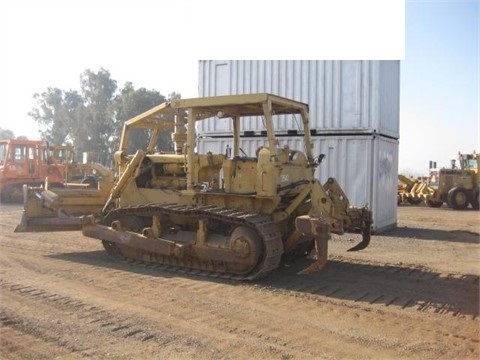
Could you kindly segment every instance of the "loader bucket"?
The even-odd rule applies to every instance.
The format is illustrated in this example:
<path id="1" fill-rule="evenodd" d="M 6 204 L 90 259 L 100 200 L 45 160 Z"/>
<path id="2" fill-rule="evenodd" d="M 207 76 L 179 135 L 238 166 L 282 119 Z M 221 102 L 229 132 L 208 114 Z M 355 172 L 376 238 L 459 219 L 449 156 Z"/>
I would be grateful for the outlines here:
<path id="1" fill-rule="evenodd" d="M 328 240 L 330 239 L 329 224 L 320 218 L 315 218 L 308 215 L 304 215 L 296 218 L 295 221 L 295 225 L 298 231 L 306 235 L 310 235 L 314 237 L 315 245 L 315 252 L 314 256 L 315 262 L 310 265 L 297 274 L 304 275 L 321 271 L 326 266 L 328 255 Z"/>

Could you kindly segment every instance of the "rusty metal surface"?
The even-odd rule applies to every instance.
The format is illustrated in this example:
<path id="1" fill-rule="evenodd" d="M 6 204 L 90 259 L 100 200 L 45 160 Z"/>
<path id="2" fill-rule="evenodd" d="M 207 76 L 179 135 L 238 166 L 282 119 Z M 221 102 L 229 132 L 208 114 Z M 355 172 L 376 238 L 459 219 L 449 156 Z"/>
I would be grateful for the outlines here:
<path id="1" fill-rule="evenodd" d="M 67 231 L 82 230 L 82 222 L 81 217 L 70 217 L 66 218 L 54 217 L 47 217 L 28 219 L 24 213 L 22 216 L 21 222 L 15 228 L 14 232 L 40 232 L 63 231 Z"/>
<path id="2" fill-rule="evenodd" d="M 239 211 L 209 206 L 189 207 L 177 204 L 148 204 L 123 208 L 111 211 L 102 221 L 103 224 L 110 224 L 120 216 L 152 216 L 156 215 L 177 216 L 181 215 L 199 219 L 208 219 L 225 222 L 235 226 L 245 226 L 254 230 L 262 240 L 263 254 L 254 268 L 246 274 L 229 273 L 243 280 L 250 280 L 262 277 L 279 266 L 283 252 L 282 236 L 276 224 L 274 224 L 269 216 L 258 214 L 250 214 Z M 252 265 L 247 262 L 243 262 L 235 256 L 231 249 L 205 246 L 198 246 L 175 244 L 175 248 L 179 247 L 184 250 L 178 253 L 174 251 L 169 253 L 159 239 L 156 239 L 156 246 L 151 248 L 147 245 L 139 243 L 148 243 L 153 240 L 144 236 L 126 231 L 117 231 L 105 225 L 92 224 L 93 217 L 84 219 L 83 231 L 84 235 L 118 244 L 131 246 L 144 251 L 139 260 L 149 259 L 155 263 L 172 265 L 183 268 L 190 268 L 228 274 L 225 263 L 229 264 L 233 267 L 238 264 Z M 128 258 L 135 256 L 135 252 L 124 251 L 123 255 Z M 120 246 L 120 252 L 124 249 Z"/>

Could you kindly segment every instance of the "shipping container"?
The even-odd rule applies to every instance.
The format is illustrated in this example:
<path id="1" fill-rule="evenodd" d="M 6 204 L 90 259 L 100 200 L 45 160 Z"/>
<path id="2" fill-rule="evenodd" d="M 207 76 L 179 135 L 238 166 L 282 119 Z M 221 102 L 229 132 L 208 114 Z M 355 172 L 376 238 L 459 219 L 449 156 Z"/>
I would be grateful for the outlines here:
<path id="1" fill-rule="evenodd" d="M 322 132 L 366 134 L 375 133 L 396 139 L 399 139 L 399 97 L 400 61 L 348 61 L 299 60 L 199 60 L 199 96 L 211 96 L 266 92 L 294 99 L 309 104 L 311 128 Z M 197 131 L 201 134 L 228 134 L 232 132 L 231 124 L 224 122 L 206 121 L 198 124 Z M 241 132 L 256 133 L 263 129 L 263 120 L 259 117 L 253 117 L 242 123 Z M 288 129 L 295 129 L 297 120 L 292 116 L 280 116 L 277 123 L 277 128 Z"/>
<path id="2" fill-rule="evenodd" d="M 351 206 L 366 206 L 373 211 L 374 222 L 372 230 L 377 233 L 396 227 L 397 215 L 398 151 L 398 140 L 385 137 L 377 134 L 363 135 L 353 135 L 331 134 L 326 136 L 322 133 L 322 136 L 312 136 L 314 155 L 326 154 L 325 158 L 316 170 L 316 177 L 323 183 L 330 177 L 336 178 L 349 198 Z M 233 144 L 233 138 L 212 135 L 208 136 L 198 137 L 197 148 L 198 153 L 205 153 L 209 151 L 213 153 L 226 153 L 227 146 L 231 148 Z M 257 149 L 261 146 L 267 146 L 265 137 L 242 137 L 240 146 L 246 156 L 255 156 Z M 282 136 L 278 138 L 280 147 L 287 146 L 292 149 L 305 152 L 303 136 Z"/>

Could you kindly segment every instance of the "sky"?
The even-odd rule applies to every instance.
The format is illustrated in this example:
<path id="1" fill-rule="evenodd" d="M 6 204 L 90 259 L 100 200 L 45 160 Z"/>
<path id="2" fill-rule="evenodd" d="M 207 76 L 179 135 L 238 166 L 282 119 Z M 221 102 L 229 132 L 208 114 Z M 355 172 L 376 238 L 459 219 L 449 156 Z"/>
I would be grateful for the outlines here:
<path id="1" fill-rule="evenodd" d="M 480 0 L 467 1 L 407 1 L 405 16 L 405 58 L 401 63 L 399 173 L 423 175 L 428 169 L 429 160 L 437 161 L 437 167 L 450 167 L 450 161 L 457 158 L 458 152 L 471 153 L 474 149 L 480 152 Z"/>
<path id="2" fill-rule="evenodd" d="M 448 166 L 459 150 L 466 152 L 480 150 L 479 89 L 480 85 L 479 32 L 480 5 L 478 0 L 463 1 L 409 0 L 297 0 L 293 3 L 280 0 L 245 0 L 237 3 L 219 0 L 0 0 L 0 124 L 0 128 L 12 130 L 16 136 L 24 135 L 38 140 L 38 127 L 27 113 L 35 106 L 33 95 L 54 86 L 63 90 L 80 90 L 80 73 L 88 69 L 94 71 L 107 69 L 120 88 L 129 80 L 136 88 L 144 87 L 166 95 L 174 91 L 186 98 L 198 96 L 198 59 L 338 59 L 401 60 L 399 173 L 422 175 L 428 171 L 428 160 L 435 160 L 439 166 Z"/>

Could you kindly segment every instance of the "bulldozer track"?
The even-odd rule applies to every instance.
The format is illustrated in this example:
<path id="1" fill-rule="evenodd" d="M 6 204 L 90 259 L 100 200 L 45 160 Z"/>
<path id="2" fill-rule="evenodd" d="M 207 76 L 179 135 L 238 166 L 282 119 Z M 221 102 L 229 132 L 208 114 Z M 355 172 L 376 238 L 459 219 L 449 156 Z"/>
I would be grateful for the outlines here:
<path id="1" fill-rule="evenodd" d="M 223 263 L 209 260 L 208 264 L 199 261 L 194 264 L 195 269 L 189 269 L 192 265 L 191 262 L 180 259 L 167 256 L 155 256 L 156 262 L 166 266 L 166 269 L 179 267 L 179 271 L 185 271 L 192 270 L 194 274 L 213 277 L 217 276 L 237 280 L 253 280 L 263 277 L 279 265 L 283 254 L 283 248 L 282 235 L 277 227 L 272 221 L 270 217 L 262 214 L 251 214 L 236 210 L 226 209 L 213 206 L 208 206 L 188 207 L 184 205 L 172 204 L 148 204 L 145 205 L 126 207 L 114 210 L 109 213 L 102 222 L 107 225 L 111 224 L 111 220 L 121 216 L 140 216 L 169 215 L 179 215 L 206 219 L 210 219 L 237 226 L 246 226 L 255 230 L 260 236 L 262 240 L 264 249 L 264 253 L 260 262 L 253 271 L 245 275 L 234 274 L 225 272 Z"/>

